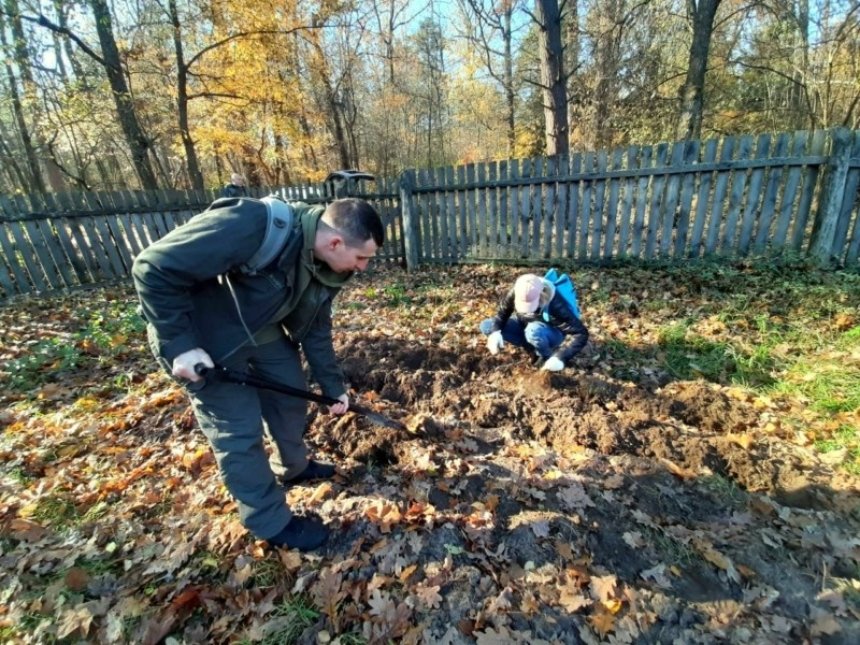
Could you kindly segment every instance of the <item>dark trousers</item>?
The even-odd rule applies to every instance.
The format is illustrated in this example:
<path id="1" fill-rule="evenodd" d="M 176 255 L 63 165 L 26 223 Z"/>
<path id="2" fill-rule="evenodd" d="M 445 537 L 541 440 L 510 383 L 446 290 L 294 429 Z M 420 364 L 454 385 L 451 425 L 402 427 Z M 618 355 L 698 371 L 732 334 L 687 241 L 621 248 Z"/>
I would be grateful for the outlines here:
<path id="1" fill-rule="evenodd" d="M 244 385 L 215 381 L 200 387 L 195 383 L 189 388 L 196 417 L 214 452 L 225 486 L 236 501 L 243 524 L 259 538 L 266 539 L 278 534 L 292 518 L 283 487 L 279 486 L 278 478 L 293 478 L 307 467 L 307 451 L 303 438 L 306 423 L 307 403 L 302 399 Z M 247 371 L 261 377 L 306 390 L 306 380 L 302 369 L 299 351 L 287 338 L 259 346 L 240 349 L 226 361 L 225 367 Z M 264 443 L 264 436 L 271 438 L 273 449 L 269 458 Z"/>

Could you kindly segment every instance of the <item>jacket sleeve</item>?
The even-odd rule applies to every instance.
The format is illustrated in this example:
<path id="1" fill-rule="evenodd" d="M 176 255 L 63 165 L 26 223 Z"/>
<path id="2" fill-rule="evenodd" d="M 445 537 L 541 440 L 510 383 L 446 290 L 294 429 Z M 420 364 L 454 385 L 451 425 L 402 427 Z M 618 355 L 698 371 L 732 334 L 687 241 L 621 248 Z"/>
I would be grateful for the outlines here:
<path id="1" fill-rule="evenodd" d="M 310 367 L 312 377 L 319 385 L 324 395 L 335 398 L 345 393 L 344 376 L 335 353 L 333 345 L 332 320 L 332 296 L 321 307 L 311 328 L 301 341 L 302 349 Z"/>
<path id="2" fill-rule="evenodd" d="M 514 290 L 512 287 L 501 300 L 496 314 L 492 320 L 492 332 L 503 330 L 514 310 Z"/>
<path id="3" fill-rule="evenodd" d="M 589 332 L 582 322 L 562 299 L 555 297 L 551 302 L 549 308 L 550 314 L 556 321 L 556 325 L 565 335 L 565 339 L 553 354 L 566 363 L 579 353 L 587 344 L 589 337 Z"/>
<path id="4" fill-rule="evenodd" d="M 154 330 L 160 353 L 169 363 L 181 353 L 201 346 L 192 320 L 193 303 L 190 296 L 196 285 L 210 280 L 237 267 L 248 260 L 262 243 L 267 217 L 264 204 L 239 200 L 230 201 L 194 217 L 142 251 L 133 262 L 132 275 L 144 317 Z"/>

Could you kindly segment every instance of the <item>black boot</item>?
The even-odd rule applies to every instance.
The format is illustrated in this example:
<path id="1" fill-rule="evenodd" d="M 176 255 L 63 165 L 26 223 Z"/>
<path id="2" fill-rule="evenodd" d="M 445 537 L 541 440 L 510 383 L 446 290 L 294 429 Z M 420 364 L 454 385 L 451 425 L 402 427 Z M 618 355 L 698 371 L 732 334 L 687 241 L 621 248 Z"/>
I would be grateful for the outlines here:
<path id="1" fill-rule="evenodd" d="M 271 546 L 276 547 L 294 548 L 303 551 L 311 551 L 322 545 L 327 539 L 330 532 L 319 519 L 310 517 L 294 516 L 291 520 L 278 534 L 266 540 Z"/>
<path id="2" fill-rule="evenodd" d="M 306 468 L 295 477 L 289 480 L 282 480 L 283 485 L 288 487 L 297 484 L 314 480 L 329 479 L 335 475 L 335 467 L 330 464 L 321 463 L 314 460 L 309 460 Z"/>

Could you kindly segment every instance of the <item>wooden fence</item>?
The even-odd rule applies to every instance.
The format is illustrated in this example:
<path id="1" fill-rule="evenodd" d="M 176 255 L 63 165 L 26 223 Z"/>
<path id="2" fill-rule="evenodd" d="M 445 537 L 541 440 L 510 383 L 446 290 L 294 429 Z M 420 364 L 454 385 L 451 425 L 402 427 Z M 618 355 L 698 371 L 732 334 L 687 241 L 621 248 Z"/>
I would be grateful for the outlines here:
<path id="1" fill-rule="evenodd" d="M 23 294 L 90 285 L 108 284 L 129 278 L 134 257 L 144 248 L 207 207 L 218 195 L 218 191 L 167 191 L 133 192 L 127 191 L 110 193 L 63 193 L 0 199 L 0 299 Z M 387 243 L 379 257 L 384 261 L 402 261 L 404 253 L 396 180 L 377 182 L 376 191 L 360 190 L 355 194 L 373 202 L 385 222 Z M 268 189 L 258 188 L 250 190 L 251 195 L 259 197 L 274 192 L 288 199 L 319 203 L 331 200 L 336 191 L 332 186 L 320 183 Z"/>
<path id="2" fill-rule="evenodd" d="M 823 263 L 857 268 L 860 248 L 858 185 L 860 178 L 860 132 L 836 130 L 691 141 L 576 154 L 566 157 L 502 161 L 403 173 L 401 183 L 407 263 L 505 260 L 567 260 L 600 261 L 621 258 L 694 258 L 713 255 L 771 254 L 788 251 L 812 255 Z"/>
<path id="3" fill-rule="evenodd" d="M 387 242 L 380 257 L 415 268 L 424 263 L 476 261 L 603 261 L 619 258 L 695 258 L 714 255 L 739 256 L 788 252 L 811 255 L 821 263 L 857 269 L 860 252 L 860 132 L 845 129 L 640 146 L 560 157 L 502 161 L 401 173 L 399 179 L 379 179 L 369 190 L 363 182 L 348 194 L 372 200 L 385 220 Z M 91 194 L 73 193 L 0 199 L 0 297 L 127 279 L 133 258 L 142 249 L 208 206 L 217 195 L 211 191 L 124 192 Z M 344 193 L 330 184 L 305 184 L 276 189 L 283 197 L 320 204 Z M 270 189 L 255 189 L 253 195 L 269 194 Z"/>

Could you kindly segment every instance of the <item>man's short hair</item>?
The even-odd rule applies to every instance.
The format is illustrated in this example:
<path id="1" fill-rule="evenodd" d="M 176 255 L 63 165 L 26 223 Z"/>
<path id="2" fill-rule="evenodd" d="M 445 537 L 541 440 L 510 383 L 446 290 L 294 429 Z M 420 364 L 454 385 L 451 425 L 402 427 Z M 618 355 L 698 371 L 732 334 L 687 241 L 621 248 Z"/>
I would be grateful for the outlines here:
<path id="1" fill-rule="evenodd" d="M 337 200 L 329 204 L 323 214 L 322 221 L 328 226 L 338 231 L 343 237 L 347 245 L 353 248 L 363 246 L 371 237 L 379 248 L 384 243 L 384 228 L 381 218 L 373 206 L 365 200 L 353 198 L 346 198 Z"/>

